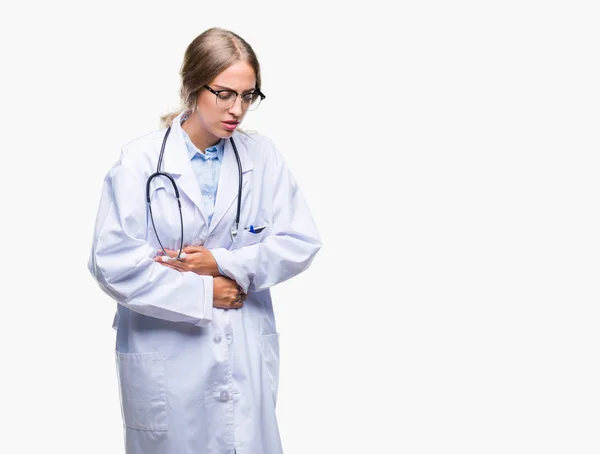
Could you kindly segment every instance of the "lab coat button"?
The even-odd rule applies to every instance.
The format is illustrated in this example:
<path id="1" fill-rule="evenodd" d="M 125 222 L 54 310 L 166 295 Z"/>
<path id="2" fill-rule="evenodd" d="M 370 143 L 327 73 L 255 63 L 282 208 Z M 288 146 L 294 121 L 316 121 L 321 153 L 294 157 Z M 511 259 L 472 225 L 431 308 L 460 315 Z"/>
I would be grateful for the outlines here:
<path id="1" fill-rule="evenodd" d="M 221 401 L 225 402 L 226 401 L 229 399 L 229 395 L 227 391 L 223 391 L 220 393 L 220 397 Z"/>
<path id="2" fill-rule="evenodd" d="M 216 334 L 218 335 L 215 335 L 214 340 L 215 343 L 220 343 L 222 339 L 222 336 L 220 334 Z"/>
<path id="3" fill-rule="evenodd" d="M 233 335 L 229 334 L 225 336 L 227 337 L 226 338 L 229 344 L 230 343 L 232 342 L 232 336 Z"/>

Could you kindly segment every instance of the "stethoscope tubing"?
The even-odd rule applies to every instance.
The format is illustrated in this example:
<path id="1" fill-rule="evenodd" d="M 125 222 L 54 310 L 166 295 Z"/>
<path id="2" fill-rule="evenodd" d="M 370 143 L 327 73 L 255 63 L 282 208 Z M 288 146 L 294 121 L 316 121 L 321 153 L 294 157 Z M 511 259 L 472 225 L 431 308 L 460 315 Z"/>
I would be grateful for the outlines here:
<path id="1" fill-rule="evenodd" d="M 149 176 L 146 183 L 146 200 L 153 229 L 157 240 L 164 254 L 162 258 L 163 261 L 183 259 L 187 255 L 183 251 L 183 245 L 184 237 L 182 209 L 179 192 L 178 188 L 174 179 L 169 173 L 161 171 L 166 142 L 171 130 L 171 126 L 169 126 L 165 134 L 162 144 L 156 172 Z M 181 231 L 180 232 L 180 244 L 177 256 L 173 258 L 169 257 L 159 237 L 153 217 L 152 209 L 151 205 L 150 188 L 151 181 L 158 176 L 167 177 L 171 183 L 173 187 L 177 201 L 179 210 Z M 241 162 L 237 148 L 232 136 L 230 140 L 233 147 L 237 162 L 238 168 L 238 191 L 237 210 L 235 223 L 231 229 L 232 241 L 237 237 L 239 225 L 241 209 L 242 183 L 242 169 Z"/>

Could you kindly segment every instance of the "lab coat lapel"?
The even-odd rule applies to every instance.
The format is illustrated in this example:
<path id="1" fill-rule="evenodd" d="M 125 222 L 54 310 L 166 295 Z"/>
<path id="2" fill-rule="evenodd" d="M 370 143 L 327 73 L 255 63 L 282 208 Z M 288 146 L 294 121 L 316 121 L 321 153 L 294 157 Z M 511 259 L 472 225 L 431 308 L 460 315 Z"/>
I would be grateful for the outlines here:
<path id="1" fill-rule="evenodd" d="M 208 232 L 211 233 L 223 218 L 227 211 L 231 209 L 237 212 L 237 200 L 239 185 L 239 176 L 238 165 L 234 150 L 230 140 L 226 138 L 224 146 L 224 153 L 220 173 L 214 212 Z M 253 164 L 249 156 L 246 146 L 246 141 L 241 138 L 241 134 L 236 130 L 232 136 L 238 151 L 242 167 L 242 198 L 243 200 L 248 181 L 247 174 L 253 168 Z"/>
<path id="2" fill-rule="evenodd" d="M 193 203 L 197 207 L 200 212 L 205 224 L 208 224 L 208 219 L 206 215 L 202 196 L 195 172 L 194 172 L 183 136 L 180 121 L 183 112 L 173 120 L 171 131 L 167 140 L 163 161 L 163 166 L 162 170 L 169 173 L 173 176 L 180 191 L 184 193 Z"/>

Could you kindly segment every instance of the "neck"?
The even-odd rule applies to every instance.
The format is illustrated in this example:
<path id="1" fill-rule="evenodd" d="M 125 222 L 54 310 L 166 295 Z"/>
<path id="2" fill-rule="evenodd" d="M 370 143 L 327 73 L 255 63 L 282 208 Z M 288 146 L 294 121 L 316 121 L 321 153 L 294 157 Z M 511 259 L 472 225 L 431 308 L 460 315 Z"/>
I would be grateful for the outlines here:
<path id="1" fill-rule="evenodd" d="M 193 113 L 182 123 L 182 128 L 188 135 L 193 144 L 203 153 L 205 149 L 215 145 L 219 142 L 220 138 L 209 133 L 200 122 L 198 118 Z"/>

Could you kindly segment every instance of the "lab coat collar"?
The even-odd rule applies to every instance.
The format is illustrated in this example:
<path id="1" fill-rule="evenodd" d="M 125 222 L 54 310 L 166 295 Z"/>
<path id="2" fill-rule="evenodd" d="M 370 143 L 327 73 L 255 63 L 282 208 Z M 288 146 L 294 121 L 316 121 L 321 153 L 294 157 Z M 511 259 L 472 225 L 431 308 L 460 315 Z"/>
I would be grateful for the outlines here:
<path id="1" fill-rule="evenodd" d="M 163 160 L 163 170 L 169 173 L 173 176 L 179 176 L 187 172 L 191 169 L 190 160 L 184 138 L 184 132 L 181 126 L 181 119 L 186 112 L 184 111 L 179 114 L 173 121 L 169 137 L 168 137 Z M 232 136 L 237 148 L 239 154 L 243 172 L 251 171 L 254 166 L 247 149 L 245 140 L 242 138 L 242 134 L 236 130 Z M 222 162 L 224 165 L 228 160 L 228 154 L 237 168 L 237 163 L 231 142 L 228 138 L 224 142 L 224 154 Z"/>
<path id="2" fill-rule="evenodd" d="M 203 198 L 198 183 L 197 178 L 190 161 L 181 126 L 181 118 L 186 112 L 182 112 L 173 120 L 171 130 L 165 146 L 162 170 L 169 173 L 176 179 L 179 189 L 185 193 L 199 209 L 206 223 L 209 223 L 205 212 Z M 231 141 L 227 138 L 224 145 L 224 154 L 220 172 L 217 195 L 213 217 L 209 227 L 209 233 L 213 230 L 237 198 L 238 190 L 238 167 L 237 162 Z M 237 129 L 232 136 L 237 148 L 240 159 L 243 174 L 253 169 L 253 163 L 249 155 L 245 140 Z M 243 177 L 243 192 L 248 179 Z M 236 204 L 233 209 L 238 209 Z"/>

